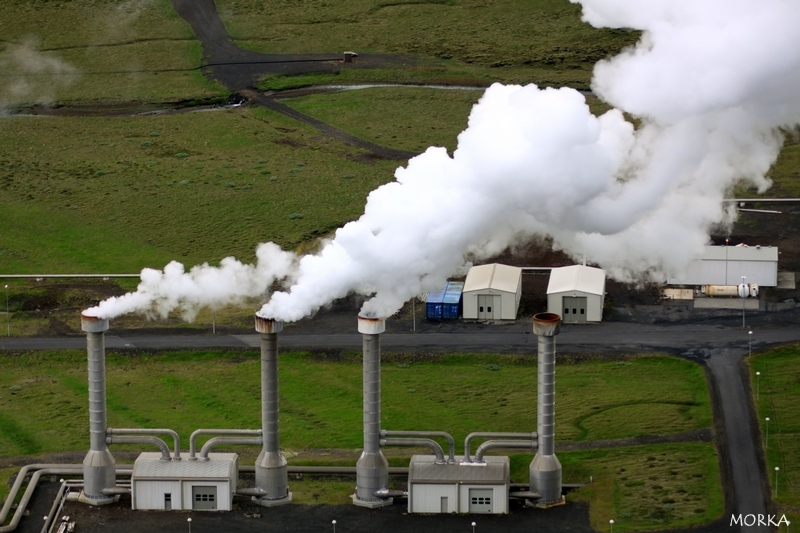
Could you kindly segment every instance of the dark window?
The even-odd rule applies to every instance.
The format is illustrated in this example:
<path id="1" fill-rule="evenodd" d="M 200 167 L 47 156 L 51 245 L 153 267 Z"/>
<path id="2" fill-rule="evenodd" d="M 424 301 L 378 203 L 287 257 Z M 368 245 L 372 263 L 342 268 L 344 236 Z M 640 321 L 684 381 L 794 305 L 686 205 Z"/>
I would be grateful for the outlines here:
<path id="1" fill-rule="evenodd" d="M 487 312 L 490 313 L 492 312 L 492 308 L 491 307 L 487 307 Z"/>
<path id="2" fill-rule="evenodd" d="M 573 314 L 577 314 L 577 312 L 576 308 L 573 308 L 572 311 Z"/>
<path id="3" fill-rule="evenodd" d="M 569 314 L 569 308 L 565 308 L 564 311 L 565 315 L 568 314 Z"/>
<path id="4" fill-rule="evenodd" d="M 582 310 L 581 308 L 580 313 L 582 316 L 585 312 L 585 310 L 583 309 Z"/>
<path id="5" fill-rule="evenodd" d="M 485 309 L 481 306 L 480 308 L 479 306 L 479 312 L 483 312 L 484 310 Z"/>

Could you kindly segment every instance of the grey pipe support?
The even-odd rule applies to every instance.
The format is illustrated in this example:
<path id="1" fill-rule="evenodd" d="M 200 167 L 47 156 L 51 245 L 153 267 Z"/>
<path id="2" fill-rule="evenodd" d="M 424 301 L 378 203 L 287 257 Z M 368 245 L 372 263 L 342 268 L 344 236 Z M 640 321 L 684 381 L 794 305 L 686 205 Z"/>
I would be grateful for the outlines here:
<path id="1" fill-rule="evenodd" d="M 81 314 L 81 327 L 87 336 L 87 346 L 89 413 L 90 449 L 84 459 L 84 494 L 87 499 L 98 504 L 110 503 L 101 491 L 115 485 L 114 465 L 115 461 L 106 444 L 107 413 L 106 408 L 106 380 L 104 335 L 110 326 L 108 320 Z"/>
<path id="2" fill-rule="evenodd" d="M 279 435 L 279 390 L 278 367 L 278 334 L 283 328 L 282 322 L 255 315 L 255 328 L 260 334 L 261 378 L 262 449 L 256 460 L 256 488 L 261 491 L 258 495 L 258 503 L 271 506 L 290 502 L 292 498 L 288 485 L 287 462 L 280 450 Z"/>
<path id="3" fill-rule="evenodd" d="M 534 453 L 537 447 L 537 442 L 533 440 L 524 441 L 518 440 L 488 440 L 481 444 L 476 451 L 475 463 L 484 463 L 483 457 L 487 451 L 494 449 L 527 449 Z"/>
<path id="4" fill-rule="evenodd" d="M 179 461 L 181 458 L 180 452 L 181 448 L 180 437 L 176 431 L 164 428 L 151 429 L 129 428 L 107 428 L 107 435 L 155 435 L 162 434 L 171 436 L 173 440 L 174 448 L 173 460 Z"/>
<path id="5" fill-rule="evenodd" d="M 474 439 L 515 439 L 534 440 L 538 439 L 538 434 L 535 432 L 531 433 L 511 432 L 472 432 L 465 437 L 464 450 L 464 457 L 463 462 L 467 463 L 472 462 L 471 457 L 471 441 Z"/>
<path id="6" fill-rule="evenodd" d="M 248 438 L 240 437 L 215 437 L 208 440 L 203 446 L 199 454 L 198 460 L 203 461 L 209 461 L 208 455 L 211 451 L 214 448 L 221 445 L 262 445 L 262 441 L 261 437 Z"/>
<path id="7" fill-rule="evenodd" d="M 437 464 L 446 464 L 442 447 L 435 441 L 431 439 L 421 438 L 417 439 L 411 438 L 403 438 L 393 439 L 380 439 L 380 447 L 392 446 L 425 447 L 432 449 L 436 457 L 435 462 Z"/>
<path id="8" fill-rule="evenodd" d="M 538 338 L 538 372 L 537 411 L 538 451 L 529 466 L 530 490 L 540 494 L 542 503 L 559 501 L 562 497 L 562 467 L 554 451 L 555 399 L 555 366 L 556 362 L 555 337 L 560 331 L 561 319 L 559 315 L 550 313 L 541 313 L 533 316 L 533 332 Z"/>
<path id="9" fill-rule="evenodd" d="M 415 437 L 438 438 L 443 438 L 447 440 L 448 444 L 448 462 L 452 464 L 456 462 L 455 457 L 455 442 L 453 437 L 448 433 L 441 431 L 403 431 L 381 430 L 380 433 L 381 437 Z"/>
<path id="10" fill-rule="evenodd" d="M 262 435 L 262 429 L 252 430 L 254 429 L 197 429 L 190 435 L 190 448 L 188 461 L 196 460 L 196 438 L 202 435 L 235 435 L 239 436 L 252 435 Z"/>
<path id="11" fill-rule="evenodd" d="M 385 319 L 366 317 L 358 315 L 358 330 L 362 334 L 363 358 L 363 370 L 362 374 L 363 388 L 363 451 L 357 462 L 357 480 L 355 504 L 369 507 L 380 506 L 390 502 L 374 496 L 377 491 L 388 486 L 388 463 L 380 448 L 381 392 L 380 349 L 380 334 L 385 331 Z"/>
<path id="12" fill-rule="evenodd" d="M 117 486 L 112 488 L 104 489 L 103 493 L 108 496 L 112 496 L 130 494 L 133 490 L 129 487 L 121 487 Z"/>
<path id="13" fill-rule="evenodd" d="M 110 435 L 106 437 L 106 444 L 151 444 L 158 447 L 162 453 L 161 461 L 170 461 L 171 459 L 168 445 L 160 438 L 153 436 L 116 436 Z M 105 488 L 102 493 L 106 494 Z"/>

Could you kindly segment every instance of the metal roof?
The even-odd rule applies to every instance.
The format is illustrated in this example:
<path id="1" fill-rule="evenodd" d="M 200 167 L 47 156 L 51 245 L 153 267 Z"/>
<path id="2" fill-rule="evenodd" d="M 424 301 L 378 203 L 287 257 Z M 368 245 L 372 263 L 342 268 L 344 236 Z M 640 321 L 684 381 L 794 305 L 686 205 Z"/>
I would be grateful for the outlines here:
<path id="1" fill-rule="evenodd" d="M 605 272 L 601 269 L 579 265 L 575 265 L 565 267 L 553 268 L 551 272 L 547 290 L 547 294 L 554 294 L 572 291 L 578 291 L 590 294 L 603 295 L 605 290 Z"/>
<path id="2" fill-rule="evenodd" d="M 409 483 L 481 483 L 504 484 L 510 482 L 510 462 L 508 456 L 484 456 L 485 463 L 479 464 L 475 463 L 435 464 L 435 455 L 415 455 L 411 458 L 409 470 Z M 458 462 L 462 457 L 457 457 Z"/>
<path id="3" fill-rule="evenodd" d="M 778 261 L 778 248 L 770 246 L 754 246 L 739 245 L 735 246 L 706 246 L 700 260 L 733 261 Z"/>
<path id="4" fill-rule="evenodd" d="M 464 285 L 463 292 L 467 292 L 488 289 L 494 289 L 505 292 L 516 293 L 521 279 L 522 269 L 517 267 L 499 264 L 489 264 L 485 265 L 473 266 L 468 273 Z"/>
<path id="5" fill-rule="evenodd" d="M 461 301 L 464 284 L 463 282 L 448 282 L 446 289 L 443 296 L 442 302 L 452 304 L 457 304 Z"/>
<path id="6" fill-rule="evenodd" d="M 209 461 L 190 461 L 185 459 L 178 461 L 160 461 L 161 454 L 157 452 L 144 452 L 139 455 L 134 464 L 132 479 L 183 479 L 196 478 L 209 479 L 213 478 L 222 479 L 229 479 L 235 471 L 238 460 L 238 453 L 208 453 Z"/>

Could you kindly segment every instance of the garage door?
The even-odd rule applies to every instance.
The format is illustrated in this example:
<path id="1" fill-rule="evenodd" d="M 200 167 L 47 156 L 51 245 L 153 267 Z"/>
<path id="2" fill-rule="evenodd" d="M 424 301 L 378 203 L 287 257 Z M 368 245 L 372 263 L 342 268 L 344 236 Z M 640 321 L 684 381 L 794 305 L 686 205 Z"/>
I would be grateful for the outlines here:
<path id="1" fill-rule="evenodd" d="M 217 510 L 217 486 L 192 486 L 192 503 L 193 501 L 192 509 L 199 510 Z"/>
<path id="2" fill-rule="evenodd" d="M 583 323 L 587 322 L 587 297 L 565 297 L 563 299 L 563 313 L 562 318 L 564 323 Z"/>
<path id="3" fill-rule="evenodd" d="M 494 493 L 493 489 L 485 489 L 469 488 L 469 513 L 492 513 L 493 505 L 492 499 Z"/>

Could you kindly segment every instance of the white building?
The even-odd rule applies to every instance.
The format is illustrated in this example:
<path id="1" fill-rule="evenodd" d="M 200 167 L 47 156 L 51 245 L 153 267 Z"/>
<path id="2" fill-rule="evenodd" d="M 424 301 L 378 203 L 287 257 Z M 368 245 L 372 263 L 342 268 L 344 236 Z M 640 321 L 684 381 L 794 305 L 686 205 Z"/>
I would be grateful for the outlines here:
<path id="1" fill-rule="evenodd" d="M 522 269 L 515 267 L 499 264 L 489 264 L 471 267 L 464 284 L 463 293 L 463 318 L 467 320 L 515 320 L 519 309 L 522 287 Z"/>
<path id="2" fill-rule="evenodd" d="M 485 463 L 436 464 L 434 455 L 413 455 L 410 462 L 408 484 L 408 513 L 464 513 L 507 514 L 510 480 L 510 464 L 508 456 L 484 456 Z"/>
<path id="3" fill-rule="evenodd" d="M 136 510 L 199 510 L 228 511 L 232 510 L 233 497 L 235 492 L 238 478 L 238 455 L 234 453 L 208 453 L 209 461 L 162 461 L 160 452 L 144 452 L 136 459 L 131 480 L 132 508 Z"/>
<path id="4" fill-rule="evenodd" d="M 547 289 L 548 312 L 560 315 L 563 322 L 569 323 L 601 322 L 602 318 L 605 292 L 605 272 L 601 269 L 578 265 L 552 269 Z"/>
<path id="5" fill-rule="evenodd" d="M 777 285 L 778 260 L 779 253 L 777 247 L 770 247 L 736 245 L 738 246 L 706 246 L 701 257 L 691 262 L 685 272 L 679 273 L 671 273 L 668 279 L 668 285 L 739 285 L 742 281 L 742 276 L 746 277 L 745 283 L 757 285 L 763 287 L 773 287 Z"/>

